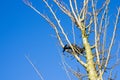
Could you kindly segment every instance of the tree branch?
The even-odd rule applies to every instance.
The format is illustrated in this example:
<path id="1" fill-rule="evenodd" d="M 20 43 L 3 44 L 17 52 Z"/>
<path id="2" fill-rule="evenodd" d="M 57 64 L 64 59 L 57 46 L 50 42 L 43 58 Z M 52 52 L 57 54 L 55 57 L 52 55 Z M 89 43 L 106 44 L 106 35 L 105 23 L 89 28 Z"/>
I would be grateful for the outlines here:
<path id="1" fill-rule="evenodd" d="M 105 65 L 104 70 L 103 68 L 102 74 L 103 74 L 108 64 L 110 57 L 111 50 L 114 42 L 116 33 L 117 26 L 119 19 L 120 13 L 120 9 L 119 7 L 118 12 L 116 17 L 115 26 L 114 24 L 114 29 L 111 41 L 108 51 L 108 53 Z"/>

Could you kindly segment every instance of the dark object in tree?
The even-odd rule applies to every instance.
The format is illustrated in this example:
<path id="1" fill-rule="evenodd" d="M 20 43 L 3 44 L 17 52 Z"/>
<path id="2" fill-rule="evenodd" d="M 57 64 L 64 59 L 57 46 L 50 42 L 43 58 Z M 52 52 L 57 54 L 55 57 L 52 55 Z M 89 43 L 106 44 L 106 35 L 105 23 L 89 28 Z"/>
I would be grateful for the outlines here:
<path id="1" fill-rule="evenodd" d="M 74 50 L 74 53 L 73 51 L 70 45 L 68 44 L 66 44 L 63 49 L 63 52 L 65 52 L 65 51 L 72 54 L 76 53 L 74 54 L 80 55 L 81 54 L 82 56 L 85 50 L 84 46 L 83 48 L 81 48 L 75 44 L 71 44 Z"/>

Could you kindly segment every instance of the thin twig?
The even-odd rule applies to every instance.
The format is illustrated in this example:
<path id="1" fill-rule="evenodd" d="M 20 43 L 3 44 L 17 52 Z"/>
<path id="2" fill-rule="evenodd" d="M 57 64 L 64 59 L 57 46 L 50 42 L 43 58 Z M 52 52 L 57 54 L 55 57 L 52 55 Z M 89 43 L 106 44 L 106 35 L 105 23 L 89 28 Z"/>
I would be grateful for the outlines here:
<path id="1" fill-rule="evenodd" d="M 90 0 L 84 0 L 83 13 L 82 18 L 84 21 L 84 26 L 86 22 L 86 16 L 88 9 L 88 1 Z"/>
<path id="2" fill-rule="evenodd" d="M 108 64 L 110 57 L 111 50 L 114 42 L 116 33 L 117 26 L 119 19 L 120 13 L 120 9 L 119 7 L 118 12 L 116 18 L 116 19 L 113 32 L 112 38 L 110 44 L 108 51 L 108 53 L 106 61 L 105 66 L 102 72 L 102 74 L 103 74 Z"/>
<path id="3" fill-rule="evenodd" d="M 98 42 L 100 46 L 100 37 L 102 32 L 103 24 L 104 20 L 107 21 L 106 19 L 108 15 L 108 6 L 110 2 L 110 0 L 106 0 L 103 5 L 104 8 L 105 5 L 105 8 L 103 12 L 102 17 L 100 21 L 99 31 L 98 36 Z M 108 23 L 106 24 L 105 22 L 105 27 L 109 26 L 108 25 Z M 103 8 L 101 8 L 101 12 L 102 10 Z M 103 32 L 103 33 L 107 34 L 104 32 Z M 102 49 L 103 51 L 103 46 Z M 103 39 L 105 39 L 104 37 Z M 102 41 L 104 42 L 104 40 Z M 106 17 L 106 18 L 105 19 L 105 17 Z M 105 35 L 104 36 L 105 38 Z M 104 44 L 105 44 L 106 43 L 104 43 Z"/>
<path id="4" fill-rule="evenodd" d="M 99 72 L 101 72 L 100 67 L 100 61 L 98 49 L 98 43 L 97 36 L 98 38 L 97 34 L 98 36 L 97 27 L 97 16 L 95 10 L 95 5 L 93 0 L 92 1 L 92 5 L 93 13 L 94 17 L 93 15 L 94 21 L 94 25 L 95 37 L 95 47 L 97 59 L 97 63 L 99 68 Z"/>
<path id="5" fill-rule="evenodd" d="M 110 0 L 106 0 L 105 3 L 106 5 L 104 11 L 102 15 L 102 17 L 100 21 L 100 24 L 99 33 L 101 33 L 103 21 L 104 21 L 105 15 L 107 15 L 108 10 L 108 6 L 110 2 Z M 101 8 L 101 10 L 102 10 L 102 9 Z"/>
<path id="6" fill-rule="evenodd" d="M 56 21 L 60 29 L 66 40 L 72 49 L 74 53 L 75 53 L 75 52 L 72 45 L 67 36 L 63 28 L 60 23 L 60 21 L 57 17 L 54 11 L 53 10 L 46 1 L 47 0 L 43 0 L 46 5 L 49 9 Z M 86 63 L 83 62 L 78 56 L 79 55 L 74 54 L 73 55 L 78 61 L 79 62 L 85 67 L 87 66 Z"/>
<path id="7" fill-rule="evenodd" d="M 69 9 L 68 9 L 61 3 L 57 0 L 54 0 L 54 1 L 63 13 L 64 13 L 71 18 L 72 21 L 75 22 L 74 16 L 72 14 Z"/>
<path id="8" fill-rule="evenodd" d="M 77 16 L 79 15 L 78 10 L 78 8 L 76 0 L 74 0 L 75 8 Z"/>
<path id="9" fill-rule="evenodd" d="M 103 37 L 102 40 L 103 38 L 102 49 L 102 53 L 101 51 L 102 57 L 101 61 L 101 65 L 102 67 L 104 62 L 105 64 L 105 59 L 104 61 L 105 57 L 105 49 L 106 45 L 105 47 L 106 41 L 107 28 L 109 24 L 109 21 L 106 17 L 105 22 L 105 28 L 103 33 Z M 107 16 L 107 15 L 106 14 L 106 16 Z"/>
<path id="10" fill-rule="evenodd" d="M 75 12 L 72 4 L 72 0 L 69 0 L 70 6 L 73 14 L 77 22 L 78 24 L 79 22 L 78 18 Z"/>
<path id="11" fill-rule="evenodd" d="M 31 3 L 27 1 L 26 4 L 30 7 L 42 17 L 52 26 L 56 33 L 56 34 L 61 46 L 64 47 L 64 45 L 61 38 L 59 34 L 59 32 L 57 28 L 51 20 L 46 16 L 41 13 L 34 7 L 30 4 Z"/>
<path id="12" fill-rule="evenodd" d="M 69 71 L 68 71 L 66 66 L 65 63 L 66 63 L 63 55 L 61 55 L 62 64 L 66 73 L 67 77 L 68 75 L 69 80 L 72 80 L 70 74 L 69 76 Z"/>
<path id="13" fill-rule="evenodd" d="M 65 61 L 64 59 L 63 61 L 65 67 L 66 65 L 66 70 L 72 72 L 72 74 L 76 76 L 77 77 L 79 78 L 77 79 L 83 80 L 80 78 L 86 77 L 86 75 L 76 71 L 71 68 Z"/>
<path id="14" fill-rule="evenodd" d="M 70 7 L 72 11 L 72 13 L 75 19 L 75 24 L 76 24 L 78 28 L 82 30 L 83 26 L 82 27 L 82 22 L 83 20 L 77 16 L 77 13 L 76 15 L 75 11 L 73 7 L 72 0 L 69 0 Z"/>
<path id="15" fill-rule="evenodd" d="M 32 62 L 28 57 L 29 56 L 25 56 L 29 63 L 31 64 L 35 71 L 37 73 L 41 80 L 44 80 L 43 76 L 41 74 Z"/>
<path id="16" fill-rule="evenodd" d="M 74 44 L 76 43 L 75 35 L 74 24 L 72 21 L 72 31 Z"/>

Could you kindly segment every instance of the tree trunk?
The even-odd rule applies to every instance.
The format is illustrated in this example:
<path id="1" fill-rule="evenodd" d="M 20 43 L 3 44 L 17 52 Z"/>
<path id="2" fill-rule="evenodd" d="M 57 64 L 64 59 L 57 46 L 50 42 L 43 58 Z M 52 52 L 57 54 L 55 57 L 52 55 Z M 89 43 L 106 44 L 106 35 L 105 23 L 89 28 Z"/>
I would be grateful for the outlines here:
<path id="1" fill-rule="evenodd" d="M 88 41 L 87 35 L 86 34 L 85 30 L 86 29 L 82 30 L 82 36 L 83 42 L 86 52 L 87 66 L 86 68 L 88 75 L 89 80 L 97 80 L 97 72 L 95 66 L 95 64 L 93 60 L 93 57 L 90 45 Z"/>

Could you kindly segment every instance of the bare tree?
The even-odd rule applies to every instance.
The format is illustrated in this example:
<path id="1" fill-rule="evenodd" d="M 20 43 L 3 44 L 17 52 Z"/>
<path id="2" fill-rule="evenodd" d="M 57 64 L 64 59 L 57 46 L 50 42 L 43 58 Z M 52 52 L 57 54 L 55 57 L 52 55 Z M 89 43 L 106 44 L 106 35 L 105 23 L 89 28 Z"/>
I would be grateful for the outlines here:
<path id="1" fill-rule="evenodd" d="M 116 61 L 115 64 L 114 63 L 112 67 L 111 64 L 108 68 L 108 65 L 112 60 L 114 58 L 112 52 L 113 47 L 116 39 L 117 27 L 119 23 L 120 13 L 120 6 L 118 9 L 117 15 L 114 17 L 116 17 L 114 25 L 110 24 L 111 20 L 109 20 L 109 8 L 110 0 L 105 0 L 99 8 L 96 6 L 99 4 L 99 0 L 66 0 L 66 2 L 63 2 L 63 0 L 52 0 L 52 3 L 46 0 L 42 0 L 49 10 L 50 14 L 52 14 L 52 20 L 51 17 L 49 15 L 43 14 L 36 8 L 32 5 L 32 3 L 27 0 L 24 0 L 24 3 L 30 7 L 47 21 L 51 26 L 55 32 L 60 45 L 63 49 L 63 52 L 66 52 L 73 56 L 84 68 L 87 73 L 88 74 L 83 75 L 83 74 L 77 71 L 74 71 L 63 59 L 63 65 L 65 69 L 65 71 L 73 73 L 77 78 L 81 80 L 82 78 L 86 77 L 90 80 L 102 80 L 104 79 L 104 75 L 106 71 L 109 71 L 111 73 L 108 75 L 108 79 L 106 76 L 105 80 L 113 80 L 112 77 L 112 71 L 115 67 L 115 66 L 119 64 L 120 61 L 118 55 L 120 48 L 119 44 L 118 46 L 118 50 L 113 54 L 118 56 L 115 56 Z M 71 20 L 72 25 L 65 28 L 67 26 L 62 26 L 67 23 L 63 23 L 64 21 L 59 16 L 55 10 L 54 5 L 53 8 L 51 4 L 56 5 L 59 10 Z M 73 35 L 68 35 L 65 30 L 68 28 L 71 28 L 72 26 L 72 31 L 71 31 Z M 111 27 L 113 31 L 112 32 L 108 32 Z M 72 36 L 73 36 L 73 40 L 69 37 Z M 78 43 L 82 43 L 80 47 Z M 53 20 L 54 18 L 54 22 Z"/>

